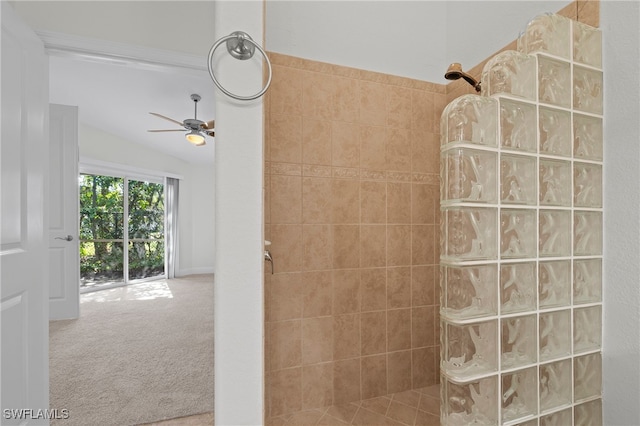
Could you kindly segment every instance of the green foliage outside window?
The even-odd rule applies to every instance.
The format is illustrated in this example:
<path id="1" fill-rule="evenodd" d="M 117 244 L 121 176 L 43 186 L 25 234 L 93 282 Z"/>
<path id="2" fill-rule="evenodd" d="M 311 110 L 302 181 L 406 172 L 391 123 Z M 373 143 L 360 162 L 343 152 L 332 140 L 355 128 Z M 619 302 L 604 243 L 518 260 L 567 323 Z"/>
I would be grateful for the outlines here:
<path id="1" fill-rule="evenodd" d="M 124 255 L 123 250 L 124 226 L 128 227 L 129 237 L 129 280 L 159 275 L 164 272 L 164 196 L 163 185 L 133 180 L 128 181 L 129 201 L 129 219 L 125 222 L 124 213 L 124 178 L 95 175 L 80 175 L 80 250 L 81 280 L 83 284 L 107 281 L 122 281 L 124 277 Z"/>

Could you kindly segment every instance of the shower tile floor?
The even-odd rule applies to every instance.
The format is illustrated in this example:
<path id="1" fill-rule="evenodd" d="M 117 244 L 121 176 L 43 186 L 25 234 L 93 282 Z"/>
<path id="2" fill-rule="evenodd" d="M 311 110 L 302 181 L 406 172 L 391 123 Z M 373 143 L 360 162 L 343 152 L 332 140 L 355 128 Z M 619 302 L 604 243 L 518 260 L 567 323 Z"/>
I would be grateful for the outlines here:
<path id="1" fill-rule="evenodd" d="M 268 419 L 266 426 L 282 426 L 325 425 L 329 426 L 350 425 L 367 425 L 440 426 L 440 385 L 434 385 L 429 387 L 392 394 L 382 397 L 359 401 L 340 406 L 331 406 L 327 408 L 307 410 Z"/>

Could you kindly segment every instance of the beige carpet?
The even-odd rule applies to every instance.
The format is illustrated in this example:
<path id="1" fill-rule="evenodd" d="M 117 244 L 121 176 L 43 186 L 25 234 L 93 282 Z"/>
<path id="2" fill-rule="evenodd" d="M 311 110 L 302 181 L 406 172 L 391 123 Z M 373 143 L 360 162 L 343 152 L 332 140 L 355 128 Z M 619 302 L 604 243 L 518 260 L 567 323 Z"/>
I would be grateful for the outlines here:
<path id="1" fill-rule="evenodd" d="M 114 295 L 116 289 L 93 293 L 88 297 L 95 300 L 81 303 L 81 318 L 77 320 L 54 321 L 50 323 L 50 408 L 69 410 L 69 419 L 53 421 L 51 425 L 64 426 L 113 425 L 121 426 L 137 424 L 213 411 L 213 275 L 207 275 L 155 282 L 159 287 L 146 282 L 138 293 L 144 300 L 94 301 L 105 298 L 99 293 Z M 124 294 L 130 294 L 132 290 L 128 288 L 119 290 Z"/>

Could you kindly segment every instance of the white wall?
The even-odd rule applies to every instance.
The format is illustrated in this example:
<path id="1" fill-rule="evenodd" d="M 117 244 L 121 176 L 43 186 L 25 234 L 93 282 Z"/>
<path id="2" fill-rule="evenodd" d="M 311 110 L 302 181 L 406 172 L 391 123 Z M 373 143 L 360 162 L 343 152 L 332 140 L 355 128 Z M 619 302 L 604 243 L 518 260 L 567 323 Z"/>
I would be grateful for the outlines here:
<path id="1" fill-rule="evenodd" d="M 170 173 L 184 176 L 180 183 L 179 250 L 177 275 L 186 275 L 197 273 L 212 273 L 214 269 L 214 256 L 215 251 L 213 214 L 214 210 L 214 176 L 213 167 L 199 166 L 190 164 L 165 154 L 86 125 L 79 125 L 79 150 L 81 158 L 85 158 L 144 169 Z"/>
<path id="2" fill-rule="evenodd" d="M 604 145 L 604 273 L 603 388 L 604 425 L 640 425 L 640 419 L 640 287 L 640 46 L 638 29 L 640 25 L 640 2 L 601 1 L 601 27 L 603 31 L 604 77 Z"/>
<path id="3" fill-rule="evenodd" d="M 206 55 L 212 43 L 214 35 L 212 23 L 213 15 L 213 1 L 16 1 L 11 3 L 20 16 L 33 28 L 70 34 L 86 37 L 201 55 Z"/>
<path id="4" fill-rule="evenodd" d="M 214 291 L 215 357 L 215 425 L 262 425 L 264 409 L 264 340 L 263 336 L 264 318 L 263 286 L 264 248 L 263 217 L 263 98 L 253 102 L 236 103 L 219 93 L 216 99 L 216 275 Z M 263 1 L 232 2 L 216 2 L 214 27 L 216 32 L 216 40 L 237 30 L 245 31 L 255 40 L 262 43 L 263 27 Z M 240 94 L 250 95 L 257 92 L 261 85 L 262 74 L 257 61 L 237 61 L 224 51 L 215 70 L 228 89 Z"/>

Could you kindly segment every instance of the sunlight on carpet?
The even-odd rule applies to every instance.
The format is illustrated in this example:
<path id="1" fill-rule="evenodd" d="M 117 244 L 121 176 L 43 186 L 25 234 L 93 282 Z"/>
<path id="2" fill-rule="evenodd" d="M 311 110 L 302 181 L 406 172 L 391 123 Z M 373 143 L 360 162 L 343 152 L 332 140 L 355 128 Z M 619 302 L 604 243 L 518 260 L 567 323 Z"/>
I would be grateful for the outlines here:
<path id="1" fill-rule="evenodd" d="M 163 280 L 159 281 L 153 281 L 103 290 L 82 294 L 80 298 L 80 303 L 95 302 L 107 302 L 129 300 L 151 300 L 159 298 L 173 298 L 173 295 L 166 281 Z"/>

